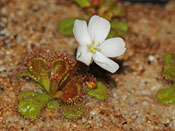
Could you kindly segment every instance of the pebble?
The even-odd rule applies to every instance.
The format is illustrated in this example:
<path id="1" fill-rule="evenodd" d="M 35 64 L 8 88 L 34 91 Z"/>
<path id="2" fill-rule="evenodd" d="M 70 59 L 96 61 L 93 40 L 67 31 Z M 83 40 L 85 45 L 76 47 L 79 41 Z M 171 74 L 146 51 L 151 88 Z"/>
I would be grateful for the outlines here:
<path id="1" fill-rule="evenodd" d="M 2 65 L 1 67 L 0 65 L 0 72 L 4 72 L 2 71 L 6 70 L 6 67 Z"/>
<path id="2" fill-rule="evenodd" d="M 2 16 L 3 15 L 7 14 L 8 11 L 7 8 L 2 8 L 1 11 Z"/>
<path id="3" fill-rule="evenodd" d="M 0 34 L 4 36 L 9 36 L 10 34 L 10 32 L 6 29 L 4 29 L 0 31 Z"/>
<path id="4" fill-rule="evenodd" d="M 148 102 L 146 101 L 145 100 L 142 104 L 145 106 L 148 106 Z"/>
<path id="5" fill-rule="evenodd" d="M 6 51 L 6 55 L 10 55 L 12 53 L 10 51 Z"/>
<path id="6" fill-rule="evenodd" d="M 149 62 L 150 61 L 154 61 L 155 59 L 155 57 L 151 55 L 148 57 Z"/>
<path id="7" fill-rule="evenodd" d="M 87 120 L 85 117 L 82 117 L 82 123 L 85 123 Z"/>
<path id="8" fill-rule="evenodd" d="M 77 123 L 80 124 L 82 123 L 82 120 L 78 120 Z"/>
<path id="9" fill-rule="evenodd" d="M 12 19 L 16 18 L 15 17 L 15 14 L 14 13 L 10 13 L 9 17 Z"/>
<path id="10" fill-rule="evenodd" d="M 149 95 L 149 92 L 144 90 L 143 90 L 139 93 L 142 95 Z"/>
<path id="11" fill-rule="evenodd" d="M 116 98 L 117 96 L 117 94 L 115 93 L 113 93 L 113 97 Z"/>
<path id="12" fill-rule="evenodd" d="M 157 89 L 157 86 L 153 86 L 151 89 L 152 91 Z"/>
<path id="13" fill-rule="evenodd" d="M 67 123 L 66 126 L 66 128 L 70 128 L 70 123 Z"/>
<path id="14" fill-rule="evenodd" d="M 92 124 L 92 120 L 91 122 L 89 119 L 88 124 Z"/>

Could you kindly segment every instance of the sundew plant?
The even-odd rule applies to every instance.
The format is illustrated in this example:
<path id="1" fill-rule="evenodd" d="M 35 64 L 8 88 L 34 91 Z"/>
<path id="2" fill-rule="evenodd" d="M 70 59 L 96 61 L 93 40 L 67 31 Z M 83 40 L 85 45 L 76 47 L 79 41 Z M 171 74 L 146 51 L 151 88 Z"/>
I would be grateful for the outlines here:
<path id="1" fill-rule="evenodd" d="M 58 106 L 61 110 L 58 110 L 67 118 L 72 118 L 76 119 L 81 117 L 86 110 L 83 104 L 84 97 L 87 95 L 91 96 L 99 100 L 104 100 L 108 97 L 107 88 L 103 83 L 98 81 L 93 77 L 89 74 L 85 72 L 81 65 L 87 65 L 86 69 L 93 61 L 102 68 L 112 73 L 116 72 L 120 66 L 117 63 L 107 57 L 116 57 L 122 55 L 126 51 L 125 44 L 122 38 L 116 37 L 117 38 L 106 39 L 107 36 L 110 30 L 110 25 L 109 21 L 101 17 L 95 15 L 91 17 L 87 27 L 86 21 L 82 20 L 75 20 L 73 28 L 73 31 L 75 38 L 79 44 L 76 56 L 77 61 L 66 56 L 59 54 L 52 55 L 42 54 L 31 54 L 27 59 L 22 72 L 18 75 L 18 79 L 23 78 L 29 77 L 35 82 L 38 87 L 40 87 L 43 93 L 29 91 L 21 92 L 18 96 L 19 101 L 18 106 L 18 112 L 26 118 L 31 119 L 36 119 L 40 114 L 43 108 L 57 109 Z"/>

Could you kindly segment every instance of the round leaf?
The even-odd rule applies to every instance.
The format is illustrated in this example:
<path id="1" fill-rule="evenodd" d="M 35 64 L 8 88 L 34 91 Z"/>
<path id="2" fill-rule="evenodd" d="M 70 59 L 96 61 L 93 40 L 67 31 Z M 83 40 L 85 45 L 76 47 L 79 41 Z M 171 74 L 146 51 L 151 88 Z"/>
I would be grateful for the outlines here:
<path id="1" fill-rule="evenodd" d="M 59 22 L 58 27 L 59 30 L 62 34 L 67 35 L 71 35 L 73 31 L 74 20 L 76 19 L 73 18 L 69 18 L 65 19 Z"/>
<path id="2" fill-rule="evenodd" d="M 106 89 L 105 85 L 100 82 L 97 82 L 97 88 L 95 89 L 90 90 L 88 93 L 88 95 L 95 97 L 97 99 L 101 100 L 105 100 L 108 96 L 107 87 Z"/>
<path id="3" fill-rule="evenodd" d="M 32 98 L 28 98 L 30 99 L 26 99 L 24 100 L 19 102 L 18 106 L 18 110 L 25 118 L 34 119 L 38 116 L 39 116 L 40 112 L 42 107 L 41 104 L 34 99 Z"/>
<path id="4" fill-rule="evenodd" d="M 47 108 L 52 109 L 56 109 L 58 107 L 59 103 L 57 100 L 53 100 L 55 101 L 49 101 L 49 103 L 47 103 Z"/>
<path id="5" fill-rule="evenodd" d="M 120 22 L 112 21 L 111 23 L 111 27 L 117 34 L 122 35 L 126 34 L 128 30 L 128 24 L 124 22 Z"/>
<path id="6" fill-rule="evenodd" d="M 80 118 L 83 114 L 84 112 L 84 108 L 83 108 L 79 105 L 69 105 L 66 104 L 62 105 L 62 107 L 63 115 L 67 118 L 72 119 L 76 119 Z"/>
<path id="7" fill-rule="evenodd" d="M 160 103 L 163 104 L 167 105 L 175 102 L 175 87 L 170 87 L 168 88 L 160 89 L 157 93 L 157 98 Z"/>

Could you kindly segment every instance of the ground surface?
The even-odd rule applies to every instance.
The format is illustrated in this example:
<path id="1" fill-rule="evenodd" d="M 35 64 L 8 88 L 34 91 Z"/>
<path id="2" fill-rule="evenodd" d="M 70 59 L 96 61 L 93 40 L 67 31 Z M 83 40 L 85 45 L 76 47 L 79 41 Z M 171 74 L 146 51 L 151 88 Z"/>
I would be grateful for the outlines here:
<path id="1" fill-rule="evenodd" d="M 162 79 L 160 75 L 161 67 L 161 56 L 166 52 L 171 51 L 171 52 L 175 51 L 175 3 L 173 0 L 165 6 L 146 4 L 136 4 L 124 3 L 128 14 L 124 20 L 129 23 L 129 31 L 123 38 L 125 38 L 127 50 L 125 54 L 118 59 L 123 60 L 122 70 L 111 75 L 117 84 L 117 87 L 109 87 L 109 98 L 105 101 L 98 101 L 92 98 L 90 98 L 87 104 L 87 111 L 83 117 L 77 120 L 68 120 L 63 118 L 58 115 L 58 111 L 47 109 L 43 110 L 39 118 L 33 121 L 25 119 L 18 113 L 16 109 L 18 92 L 22 90 L 33 90 L 34 83 L 22 83 L 22 84 L 15 80 L 15 75 L 22 64 L 25 56 L 32 51 L 37 49 L 46 52 L 67 52 L 68 55 L 73 55 L 77 46 L 78 46 L 73 36 L 67 37 L 62 36 L 58 31 L 57 25 L 59 20 L 69 17 L 83 16 L 83 12 L 75 5 L 63 5 L 55 4 L 55 0 L 2 0 L 0 12 L 0 66 L 0 131 L 18 131 L 22 130 L 29 131 L 47 131 L 70 130 L 75 130 L 80 131 L 87 130 L 118 131 L 116 130 L 137 131 L 151 130 L 164 131 L 175 130 L 175 105 L 165 106 L 158 103 L 155 96 L 158 89 L 168 87 L 168 86 Z"/>

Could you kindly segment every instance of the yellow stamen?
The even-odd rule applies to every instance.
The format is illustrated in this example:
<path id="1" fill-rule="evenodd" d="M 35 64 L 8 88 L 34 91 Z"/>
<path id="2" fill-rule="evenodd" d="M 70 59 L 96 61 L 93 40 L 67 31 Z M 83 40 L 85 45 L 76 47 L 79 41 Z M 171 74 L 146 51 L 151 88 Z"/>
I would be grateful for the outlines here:
<path id="1" fill-rule="evenodd" d="M 88 46 L 88 50 L 93 53 L 96 53 L 96 49 L 91 45 L 93 44 L 89 44 Z"/>
<path id="2" fill-rule="evenodd" d="M 99 51 L 101 51 L 101 49 L 99 48 L 96 49 Z"/>

